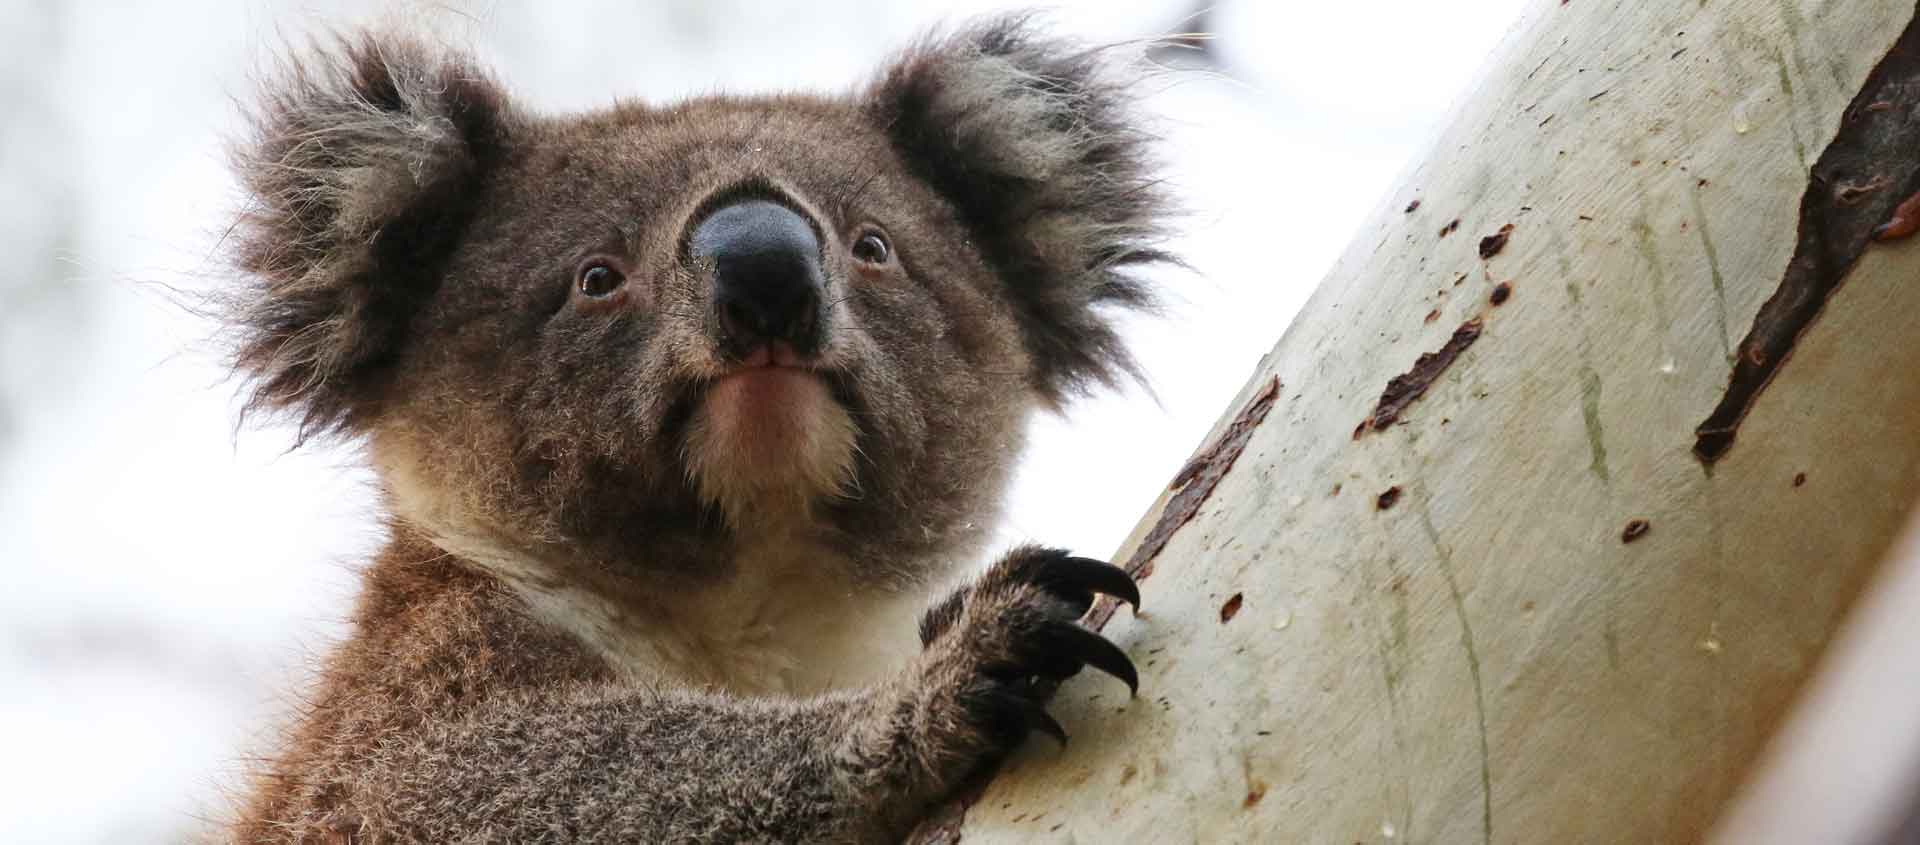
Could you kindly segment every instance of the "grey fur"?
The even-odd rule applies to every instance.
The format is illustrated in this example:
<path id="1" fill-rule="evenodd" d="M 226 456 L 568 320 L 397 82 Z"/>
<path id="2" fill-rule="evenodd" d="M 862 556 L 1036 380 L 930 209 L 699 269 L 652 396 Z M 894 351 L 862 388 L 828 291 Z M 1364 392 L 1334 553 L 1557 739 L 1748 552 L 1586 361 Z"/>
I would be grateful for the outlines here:
<path id="1" fill-rule="evenodd" d="M 254 199 L 236 227 L 235 257 L 250 280 L 230 298 L 236 366 L 254 380 L 252 408 L 291 415 L 303 431 L 363 442 L 381 479 L 392 539 L 368 568 L 351 635 L 333 655 L 230 828 L 235 840 L 283 842 L 888 841 L 1035 730 L 1059 731 L 1043 708 L 1054 682 L 1088 665 L 1133 680 L 1125 655 L 1073 623 L 1100 590 L 1132 594 L 1123 572 L 1037 547 L 1016 549 L 974 583 L 897 626 L 888 609 L 917 600 L 978 548 L 997 511 L 1029 412 L 1133 367 L 1101 306 L 1142 307 L 1151 299 L 1137 268 L 1157 260 L 1165 210 L 1127 86 L 1105 53 L 1041 37 L 1024 18 L 1001 18 L 924 41 L 898 57 L 875 83 L 845 97 L 702 98 L 662 109 L 630 103 L 588 115 L 532 118 L 467 57 L 388 32 L 354 35 L 293 63 L 268 82 L 237 166 Z M 715 356 L 705 271 L 680 248 L 700 210 L 743 190 L 775 196 L 820 225 L 833 325 L 816 367 L 795 380 L 783 412 L 805 438 L 757 463 L 738 458 L 740 412 L 716 398 L 733 374 Z M 618 297 L 588 300 L 570 282 L 585 256 L 624 268 Z M 844 241 L 877 229 L 890 236 L 899 260 L 872 267 L 851 260 Z"/>

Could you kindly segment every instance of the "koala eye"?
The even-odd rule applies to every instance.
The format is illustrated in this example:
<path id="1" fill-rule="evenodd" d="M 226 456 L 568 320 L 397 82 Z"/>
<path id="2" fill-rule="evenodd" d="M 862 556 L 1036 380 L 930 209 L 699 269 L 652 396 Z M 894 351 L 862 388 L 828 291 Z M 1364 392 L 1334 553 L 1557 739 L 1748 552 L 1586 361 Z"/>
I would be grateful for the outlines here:
<path id="1" fill-rule="evenodd" d="M 852 246 L 851 253 L 855 259 L 865 264 L 876 265 L 884 264 L 891 258 L 891 249 L 886 239 L 877 232 L 867 232 L 859 237 Z"/>
<path id="2" fill-rule="evenodd" d="M 583 265 L 578 274 L 576 286 L 580 293 L 591 298 L 602 298 L 612 295 L 624 285 L 626 278 L 624 274 L 603 260 L 596 260 Z"/>

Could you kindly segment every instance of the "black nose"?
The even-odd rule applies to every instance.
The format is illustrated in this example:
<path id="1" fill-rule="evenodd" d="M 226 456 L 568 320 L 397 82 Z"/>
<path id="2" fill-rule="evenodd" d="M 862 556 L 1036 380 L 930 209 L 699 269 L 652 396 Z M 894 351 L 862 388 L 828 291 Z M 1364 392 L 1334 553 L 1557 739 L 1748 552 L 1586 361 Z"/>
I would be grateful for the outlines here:
<path id="1" fill-rule="evenodd" d="M 714 301 L 723 347 L 732 358 L 743 359 L 776 341 L 784 341 L 801 358 L 818 352 L 821 337 L 823 276 L 820 245 L 812 227 L 798 213 L 781 204 L 764 200 L 748 200 L 718 208 L 701 221 L 691 234 L 690 249 L 695 258 L 712 262 L 714 269 Z"/>

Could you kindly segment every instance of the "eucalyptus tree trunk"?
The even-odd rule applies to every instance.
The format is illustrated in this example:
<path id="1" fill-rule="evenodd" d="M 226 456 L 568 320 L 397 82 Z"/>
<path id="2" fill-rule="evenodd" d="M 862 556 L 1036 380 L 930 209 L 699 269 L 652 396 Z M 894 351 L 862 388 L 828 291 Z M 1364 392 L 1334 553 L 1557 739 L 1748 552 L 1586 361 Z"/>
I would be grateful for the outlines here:
<path id="1" fill-rule="evenodd" d="M 954 804 L 918 834 L 933 841 L 1688 842 L 1707 836 L 1893 540 L 1920 488 L 1920 248 L 1903 239 L 1920 220 L 1920 33 L 1914 3 L 1889 0 L 1537 0 L 1426 157 L 1379 209 L 1119 556 L 1144 577 L 1144 613 L 1110 612 L 1104 627 L 1143 668 L 1137 700 L 1094 678 L 1065 684 L 1053 712 L 1075 737 L 1065 751 L 1034 742 L 979 795 Z"/>

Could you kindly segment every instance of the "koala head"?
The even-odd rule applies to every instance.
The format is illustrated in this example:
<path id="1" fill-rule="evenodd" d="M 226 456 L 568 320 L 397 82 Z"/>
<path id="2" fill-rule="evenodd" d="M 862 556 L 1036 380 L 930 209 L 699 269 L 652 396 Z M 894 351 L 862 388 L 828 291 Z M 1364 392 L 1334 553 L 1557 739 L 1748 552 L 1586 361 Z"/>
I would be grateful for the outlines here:
<path id="1" fill-rule="evenodd" d="M 365 444 L 396 515 L 458 552 L 483 545 L 614 573 L 651 572 L 698 579 L 725 574 L 730 549 L 749 538 L 804 534 L 878 574 L 985 535 L 1029 413 L 1133 370 L 1111 323 L 1112 310 L 1149 304 L 1139 268 L 1161 260 L 1163 203 L 1127 87 L 1102 52 L 1040 37 L 1021 19 L 1001 19 L 926 40 L 900 54 L 873 82 L 845 96 L 707 97 L 664 106 L 626 102 L 596 113 L 548 116 L 524 107 L 467 56 L 423 41 L 378 31 L 351 36 L 290 63 L 267 82 L 236 164 L 249 199 L 230 240 L 247 283 L 231 297 L 235 361 L 252 385 L 250 409 L 290 415 L 305 435 L 336 435 Z"/>

